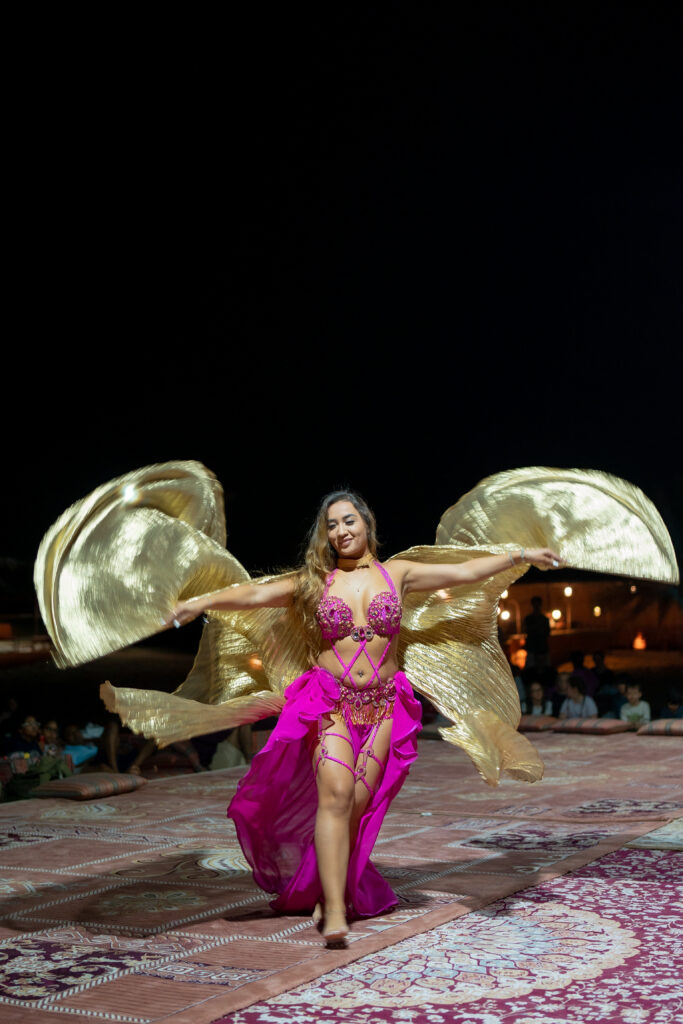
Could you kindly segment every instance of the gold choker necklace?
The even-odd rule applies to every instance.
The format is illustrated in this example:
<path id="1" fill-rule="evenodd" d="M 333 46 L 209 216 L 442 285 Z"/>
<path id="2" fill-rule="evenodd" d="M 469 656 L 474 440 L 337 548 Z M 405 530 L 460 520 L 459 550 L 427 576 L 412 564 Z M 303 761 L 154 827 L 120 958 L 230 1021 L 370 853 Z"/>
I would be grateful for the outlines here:
<path id="1" fill-rule="evenodd" d="M 372 559 L 371 556 L 363 556 L 363 558 L 357 559 L 339 556 L 337 559 L 337 568 L 343 570 L 350 571 L 356 569 L 366 569 L 370 567 L 372 563 Z"/>

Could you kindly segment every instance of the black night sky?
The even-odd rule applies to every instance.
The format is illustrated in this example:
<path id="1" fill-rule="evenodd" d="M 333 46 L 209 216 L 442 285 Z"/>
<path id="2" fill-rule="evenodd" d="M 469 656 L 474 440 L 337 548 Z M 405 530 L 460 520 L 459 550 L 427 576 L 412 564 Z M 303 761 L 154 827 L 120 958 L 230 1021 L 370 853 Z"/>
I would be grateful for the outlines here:
<path id="1" fill-rule="evenodd" d="M 3 362 L 6 484 L 0 556 L 31 562 L 43 532 L 66 506 L 111 477 L 153 462 L 192 457 L 211 467 L 225 486 L 230 549 L 253 571 L 292 565 L 322 493 L 344 483 L 361 491 L 377 512 L 385 556 L 412 543 L 431 542 L 440 513 L 483 477 L 502 469 L 532 464 L 604 469 L 634 481 L 656 502 L 683 556 L 683 495 L 679 398 L 682 360 L 681 17 L 673 5 L 596 5 L 579 16 L 567 6 L 463 5 L 398 12 L 377 7 L 312 23 L 249 24 L 173 26 L 173 45 L 150 28 L 104 53 L 99 35 L 90 52 L 52 60 L 25 89 L 26 112 L 17 118 L 9 304 L 11 319 Z"/>

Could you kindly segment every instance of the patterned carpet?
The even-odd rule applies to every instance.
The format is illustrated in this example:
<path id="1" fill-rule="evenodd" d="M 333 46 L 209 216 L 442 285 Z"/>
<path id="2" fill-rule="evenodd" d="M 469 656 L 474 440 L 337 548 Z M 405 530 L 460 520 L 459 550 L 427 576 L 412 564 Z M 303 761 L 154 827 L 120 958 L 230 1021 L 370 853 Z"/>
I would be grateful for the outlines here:
<path id="1" fill-rule="evenodd" d="M 470 1021 L 474 1024 L 544 1024 L 567 1020 L 672 1021 L 673 955 L 682 935 L 676 920 L 674 885 L 680 885 L 683 745 L 675 738 L 554 734 L 537 739 L 549 769 L 545 781 L 531 788 L 508 780 L 495 790 L 483 785 L 465 757 L 442 743 L 423 740 L 417 765 L 387 819 L 377 845 L 375 861 L 402 898 L 399 909 L 386 917 L 354 924 L 348 950 L 327 952 L 307 918 L 274 916 L 247 870 L 224 810 L 243 769 L 157 780 L 132 793 L 94 801 L 36 800 L 0 806 L 0 1019 L 5 1023 L 40 1024 L 65 1014 L 85 1022 L 204 1024 L 221 1018 L 240 1024 L 287 1020 L 291 1022 Z"/>
<path id="2" fill-rule="evenodd" d="M 329 973 L 315 982 L 223 1019 L 231 1024 L 383 1024 L 429 1022 L 433 1024 L 588 1024 L 655 1024 L 672 1024 L 683 1020 L 683 920 L 682 915 L 683 855 L 669 851 L 624 848 L 568 875 L 561 876 L 410 939 Z"/>

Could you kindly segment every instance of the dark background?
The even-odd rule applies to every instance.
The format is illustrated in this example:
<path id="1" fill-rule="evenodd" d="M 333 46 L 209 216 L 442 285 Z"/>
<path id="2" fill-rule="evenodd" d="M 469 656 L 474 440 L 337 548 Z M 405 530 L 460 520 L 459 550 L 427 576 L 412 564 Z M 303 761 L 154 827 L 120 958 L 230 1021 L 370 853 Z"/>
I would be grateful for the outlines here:
<path id="1" fill-rule="evenodd" d="M 603 469 L 634 481 L 658 504 L 681 556 L 683 541 L 680 405 L 681 349 L 681 18 L 674 6 L 654 3 L 577 12 L 554 5 L 446 5 L 398 13 L 373 7 L 312 22 L 260 11 L 218 22 L 40 24 L 22 38 L 10 133 L 8 328 L 3 359 L 5 490 L 0 526 L 5 611 L 30 607 L 30 567 L 42 533 L 65 507 L 111 477 L 153 462 L 192 457 L 210 466 L 224 484 L 230 548 L 252 572 L 293 565 L 322 493 L 341 484 L 359 489 L 377 512 L 384 554 L 432 539 L 440 513 L 480 479 L 498 470 L 532 464 Z"/>

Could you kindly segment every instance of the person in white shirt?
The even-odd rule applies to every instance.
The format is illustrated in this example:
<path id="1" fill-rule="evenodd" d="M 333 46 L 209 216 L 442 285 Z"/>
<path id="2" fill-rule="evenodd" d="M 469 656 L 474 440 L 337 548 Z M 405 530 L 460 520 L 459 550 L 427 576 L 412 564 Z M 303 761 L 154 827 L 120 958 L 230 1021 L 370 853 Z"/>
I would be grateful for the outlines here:
<path id="1" fill-rule="evenodd" d="M 598 713 L 597 706 L 592 697 L 586 696 L 584 681 L 579 676 L 571 675 L 567 687 L 567 697 L 560 708 L 559 719 L 576 718 L 586 718 L 597 717 Z"/>
<path id="2" fill-rule="evenodd" d="M 636 683 L 627 684 L 626 691 L 626 703 L 621 706 L 620 713 L 621 720 L 626 722 L 636 728 L 649 722 L 651 718 L 650 706 L 648 702 L 642 700 L 642 692 L 640 686 Z"/>

